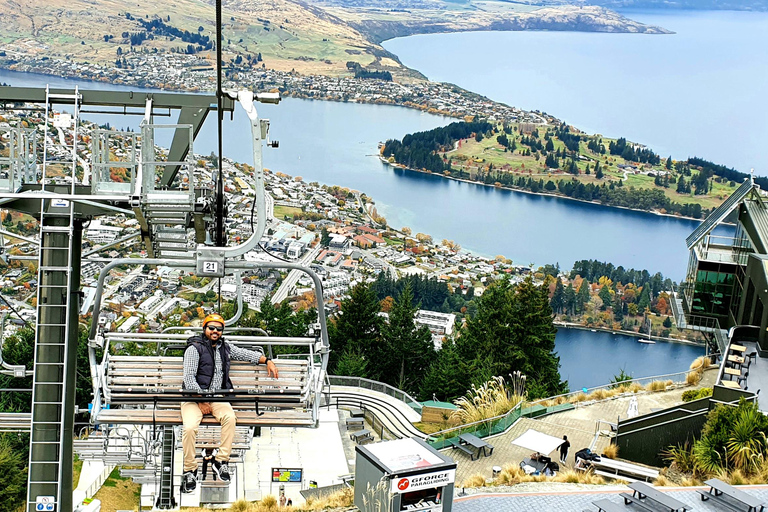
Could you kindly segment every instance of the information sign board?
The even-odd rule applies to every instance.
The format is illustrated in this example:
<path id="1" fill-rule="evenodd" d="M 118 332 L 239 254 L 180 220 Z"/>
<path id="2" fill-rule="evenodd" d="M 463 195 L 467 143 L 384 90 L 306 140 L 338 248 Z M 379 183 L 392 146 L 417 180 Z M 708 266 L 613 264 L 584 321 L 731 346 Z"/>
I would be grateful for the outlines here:
<path id="1" fill-rule="evenodd" d="M 302 476 L 303 470 L 300 468 L 272 468 L 272 482 L 302 483 Z"/>

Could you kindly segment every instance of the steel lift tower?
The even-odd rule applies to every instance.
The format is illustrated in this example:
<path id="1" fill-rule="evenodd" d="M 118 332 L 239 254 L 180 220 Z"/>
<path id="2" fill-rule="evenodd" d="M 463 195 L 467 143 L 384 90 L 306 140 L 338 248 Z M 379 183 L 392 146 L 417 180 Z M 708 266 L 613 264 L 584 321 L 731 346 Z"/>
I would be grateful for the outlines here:
<path id="1" fill-rule="evenodd" d="M 261 145 L 268 131 L 268 122 L 257 119 L 253 101 L 279 102 L 275 94 L 228 93 L 222 96 L 209 95 L 4 87 L 0 91 L 0 110 L 25 111 L 33 127 L 12 126 L 0 129 L 0 134 L 8 143 L 9 155 L 0 155 L 0 206 L 36 217 L 40 227 L 38 266 L 37 321 L 35 337 L 27 511 L 35 510 L 40 497 L 52 497 L 56 510 L 72 511 L 72 468 L 76 363 L 80 293 L 81 246 L 84 223 L 97 216 L 119 213 L 136 216 L 150 262 L 178 260 L 180 266 L 202 275 L 221 278 L 228 268 L 247 268 L 242 262 L 233 264 L 246 252 L 256 247 L 265 224 Z M 222 228 L 223 196 L 214 194 L 209 183 L 195 183 L 192 143 L 210 112 L 233 112 L 237 102 L 244 106 L 252 124 L 257 187 L 258 237 L 239 249 L 204 243 L 216 226 Z M 80 126 L 81 114 L 111 112 L 105 106 L 144 117 L 140 134 L 93 129 L 87 143 Z M 178 124 L 161 126 L 175 130 L 168 152 L 160 154 L 154 143 L 154 116 L 169 116 L 178 112 Z M 128 156 L 116 161 L 108 140 L 119 136 Z M 319 311 L 323 342 L 318 345 L 325 355 L 321 372 L 327 363 L 327 335 L 322 304 Z M 109 177 L 114 167 L 129 169 L 130 182 L 116 182 Z M 55 112 L 53 106 L 73 112 L 69 114 Z M 92 321 L 97 322 L 99 311 L 97 302 Z"/>

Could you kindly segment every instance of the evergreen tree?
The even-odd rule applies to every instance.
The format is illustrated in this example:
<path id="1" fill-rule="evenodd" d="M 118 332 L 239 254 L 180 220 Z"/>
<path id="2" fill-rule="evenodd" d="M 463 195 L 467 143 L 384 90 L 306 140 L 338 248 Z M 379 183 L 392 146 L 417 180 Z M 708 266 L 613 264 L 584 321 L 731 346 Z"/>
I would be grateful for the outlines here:
<path id="1" fill-rule="evenodd" d="M 342 300 L 340 313 L 329 326 L 330 348 L 330 366 L 333 371 L 338 363 L 340 356 L 348 349 L 358 351 L 362 358 L 368 362 L 369 377 L 375 380 L 380 377 L 380 368 L 374 367 L 380 362 L 381 342 L 381 330 L 383 319 L 379 314 L 380 309 L 379 300 L 369 283 L 358 283 L 350 292 L 350 297 Z"/>
<path id="2" fill-rule="evenodd" d="M 614 318 L 616 322 L 621 323 L 624 317 L 623 310 L 624 305 L 622 299 L 617 292 L 614 297 L 613 308 Z"/>
<path id="3" fill-rule="evenodd" d="M 672 327 L 673 324 L 671 319 L 668 315 L 664 320 L 663 322 L 663 326 L 668 329 Z"/>
<path id="4" fill-rule="evenodd" d="M 347 376 L 362 377 L 364 378 L 368 376 L 368 362 L 359 351 L 353 348 L 347 348 L 341 355 L 336 365 L 336 375 Z"/>
<path id="5" fill-rule="evenodd" d="M 601 310 L 605 311 L 608 307 L 612 305 L 612 298 L 609 287 L 607 285 L 603 285 L 600 290 L 598 295 L 602 300 L 603 303 L 601 307 Z"/>
<path id="6" fill-rule="evenodd" d="M 672 161 L 671 154 L 666 161 L 665 165 L 666 169 L 671 170 L 672 168 Z"/>
<path id="7" fill-rule="evenodd" d="M 578 291 L 576 298 L 576 312 L 580 314 L 584 312 L 586 304 L 590 301 L 590 289 L 589 282 L 585 279 L 583 279 Z"/>
<path id="8" fill-rule="evenodd" d="M 565 313 L 569 315 L 575 314 L 576 310 L 576 293 L 571 282 L 568 286 L 565 290 L 564 295 L 564 305 Z"/>
<path id="9" fill-rule="evenodd" d="M 650 307 L 651 297 L 650 299 L 650 294 L 649 290 L 650 286 L 646 285 L 647 286 L 643 286 L 640 296 L 638 300 L 638 305 L 639 311 L 643 312 L 646 308 Z"/>
<path id="10" fill-rule="evenodd" d="M 472 384 L 480 385 L 495 376 L 506 376 L 510 373 L 519 370 L 528 377 L 528 389 L 530 397 L 547 396 L 561 393 L 568 385 L 560 381 L 559 359 L 553 351 L 556 330 L 552 322 L 552 310 L 549 304 L 547 288 L 535 285 L 530 276 L 514 288 L 507 278 L 490 285 L 479 300 L 477 313 L 474 318 L 468 320 L 458 339 L 457 347 L 461 356 L 471 362 Z"/>
<path id="11" fill-rule="evenodd" d="M 564 287 L 560 278 L 558 277 L 556 281 L 555 287 L 552 298 L 550 302 L 552 308 L 555 313 L 558 314 L 563 312 L 565 305 L 565 294 Z"/>
<path id="12" fill-rule="evenodd" d="M 408 283 L 395 301 L 389 315 L 389 321 L 382 326 L 382 336 L 384 344 L 384 350 L 381 366 L 385 367 L 382 373 L 382 379 L 386 382 L 409 393 L 417 393 L 420 387 L 426 371 L 435 356 L 431 333 L 426 326 L 416 326 L 415 317 L 419 307 L 413 304 L 413 295 L 410 283 Z"/>
<path id="13" fill-rule="evenodd" d="M 320 242 L 321 246 L 328 248 L 331 241 L 331 238 L 328 231 L 326 227 L 321 228 L 321 237 Z"/>
<path id="14" fill-rule="evenodd" d="M 442 343 L 442 348 L 437 352 L 435 360 L 428 369 L 424 377 L 419 398 L 423 401 L 435 398 L 442 401 L 450 401 L 464 395 L 471 386 L 471 370 L 469 362 L 461 356 L 454 341 L 447 340 Z"/>

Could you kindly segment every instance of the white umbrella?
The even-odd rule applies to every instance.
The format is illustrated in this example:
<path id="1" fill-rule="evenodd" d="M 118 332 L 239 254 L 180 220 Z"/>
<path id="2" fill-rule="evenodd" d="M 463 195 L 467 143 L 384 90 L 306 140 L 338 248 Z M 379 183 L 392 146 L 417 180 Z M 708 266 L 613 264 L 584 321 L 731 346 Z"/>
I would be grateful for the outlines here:
<path id="1" fill-rule="evenodd" d="M 512 444 L 543 454 L 548 454 L 557 449 L 562 444 L 565 442 L 563 439 L 545 434 L 532 429 L 529 429 L 523 434 L 512 441 Z"/>

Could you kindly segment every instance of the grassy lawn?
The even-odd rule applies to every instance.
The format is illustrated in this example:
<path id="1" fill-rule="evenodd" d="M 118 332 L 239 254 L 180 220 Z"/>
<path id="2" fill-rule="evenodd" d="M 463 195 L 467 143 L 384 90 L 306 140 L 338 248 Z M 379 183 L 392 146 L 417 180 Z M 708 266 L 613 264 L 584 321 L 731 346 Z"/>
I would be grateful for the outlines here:
<path id="1" fill-rule="evenodd" d="M 129 478 L 121 478 L 119 472 L 119 468 L 116 467 L 112 472 L 101 488 L 96 494 L 94 498 L 101 501 L 101 512 L 114 512 L 118 510 L 135 510 L 139 505 L 141 489 L 140 485 L 136 484 Z"/>
<path id="2" fill-rule="evenodd" d="M 664 157 L 659 165 L 649 166 L 626 160 L 617 155 L 597 154 L 589 150 L 585 141 L 580 142 L 579 154 L 589 160 L 578 160 L 577 165 L 581 173 L 577 176 L 562 172 L 551 172 L 546 166 L 544 157 L 540 155 L 538 160 L 533 156 L 522 156 L 519 151 L 530 148 L 520 142 L 520 134 L 514 131 L 508 138 L 515 138 L 516 151 L 505 150 L 496 140 L 496 135 L 485 138 L 479 142 L 472 138 L 461 141 L 461 146 L 445 153 L 444 156 L 452 159 L 452 165 L 474 174 L 479 170 L 487 170 L 490 164 L 496 170 L 536 179 L 551 180 L 556 183 L 560 180 L 576 179 L 581 182 L 599 184 L 622 180 L 626 186 L 632 186 L 638 189 L 649 189 L 660 188 L 670 200 L 683 204 L 699 204 L 704 208 L 713 208 L 722 203 L 725 198 L 733 192 L 738 184 L 720 183 L 710 180 L 711 189 L 707 195 L 677 194 L 676 189 L 677 175 L 673 171 L 668 188 L 659 187 L 654 182 L 656 177 L 645 174 L 627 173 L 626 180 L 624 169 L 619 169 L 618 165 L 633 165 L 645 171 L 650 170 L 666 171 Z M 598 180 L 594 174 L 595 162 L 599 162 L 604 176 L 602 180 Z M 553 136 L 555 151 L 565 149 L 564 143 Z M 607 148 L 614 139 L 602 138 L 603 145 Z M 539 128 L 539 138 L 543 143 L 546 130 Z M 590 175 L 585 174 L 587 165 L 591 171 Z M 564 167 L 565 159 L 560 164 Z M 691 177 L 685 177 L 688 182 Z"/>
<path id="3" fill-rule="evenodd" d="M 395 239 L 387 238 L 385 236 L 384 240 L 385 240 L 387 245 L 403 245 L 404 243 L 404 241 L 399 239 Z"/>
<path id="4" fill-rule="evenodd" d="M 284 219 L 287 215 L 292 221 L 296 214 L 300 214 L 302 212 L 300 208 L 293 207 L 280 205 L 274 205 L 274 217 L 278 219 Z"/>

